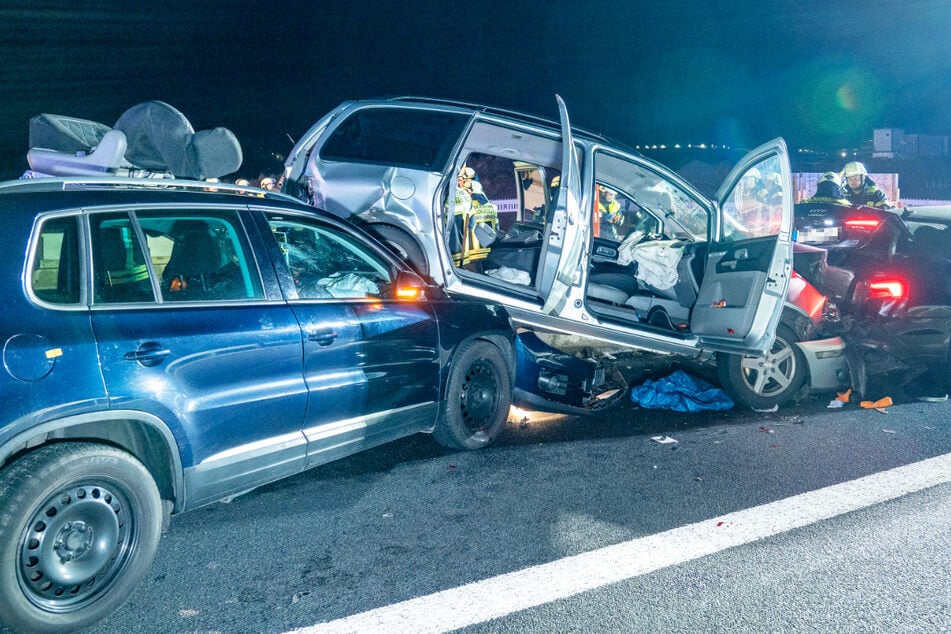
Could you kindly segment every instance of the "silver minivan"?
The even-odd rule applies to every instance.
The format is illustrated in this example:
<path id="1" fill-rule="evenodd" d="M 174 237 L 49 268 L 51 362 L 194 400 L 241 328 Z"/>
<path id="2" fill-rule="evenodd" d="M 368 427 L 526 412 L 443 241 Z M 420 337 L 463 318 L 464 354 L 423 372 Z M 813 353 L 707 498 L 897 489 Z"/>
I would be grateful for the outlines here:
<path id="1" fill-rule="evenodd" d="M 803 320 L 794 304 L 783 310 L 793 271 L 793 188 L 787 147 L 777 138 L 749 152 L 728 175 L 714 199 L 709 199 L 669 169 L 599 135 L 572 128 L 564 102 L 556 96 L 560 123 L 485 106 L 421 98 L 402 98 L 345 102 L 317 122 L 297 143 L 287 158 L 283 179 L 284 191 L 369 229 L 423 273 L 452 294 L 474 296 L 505 304 L 517 326 L 539 333 L 575 335 L 598 344 L 691 356 L 720 352 L 723 385 L 755 406 L 786 401 L 800 393 L 816 355 L 791 340 L 772 364 L 780 319 Z M 815 377 L 831 376 L 816 368 Z"/>

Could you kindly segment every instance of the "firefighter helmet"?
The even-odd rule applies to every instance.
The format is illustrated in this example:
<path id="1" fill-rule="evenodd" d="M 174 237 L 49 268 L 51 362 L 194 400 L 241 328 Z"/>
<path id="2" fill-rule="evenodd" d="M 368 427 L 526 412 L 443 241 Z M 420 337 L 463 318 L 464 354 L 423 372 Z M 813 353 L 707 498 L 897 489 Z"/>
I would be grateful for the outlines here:
<path id="1" fill-rule="evenodd" d="M 868 173 L 864 165 L 860 162 L 849 162 L 844 166 L 843 173 L 844 177 L 848 178 L 856 176 L 866 176 Z"/>

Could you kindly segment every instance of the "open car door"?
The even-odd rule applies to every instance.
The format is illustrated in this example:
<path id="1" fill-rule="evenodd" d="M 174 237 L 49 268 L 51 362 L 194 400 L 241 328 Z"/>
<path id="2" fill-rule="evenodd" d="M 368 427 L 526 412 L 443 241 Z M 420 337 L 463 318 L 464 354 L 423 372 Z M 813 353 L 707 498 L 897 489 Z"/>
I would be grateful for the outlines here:
<path id="1" fill-rule="evenodd" d="M 793 247 L 791 237 L 793 217 L 793 192 L 790 163 L 785 142 L 781 139 L 775 139 L 748 153 L 730 173 L 717 195 L 719 220 L 710 224 L 710 243 L 703 279 L 691 318 L 691 330 L 698 336 L 701 347 L 710 350 L 762 355 L 770 350 L 781 314 L 792 269 Z"/>
<path id="2" fill-rule="evenodd" d="M 556 95 L 562 131 L 563 154 L 561 179 L 556 203 L 552 218 L 547 227 L 546 236 L 547 242 L 543 259 L 544 263 L 539 291 L 545 299 L 543 312 L 547 314 L 559 314 L 564 307 L 570 288 L 579 284 L 579 264 L 586 246 L 586 236 L 590 223 L 583 213 L 581 202 L 581 181 L 580 166 L 575 148 L 566 106 L 561 97 Z"/>

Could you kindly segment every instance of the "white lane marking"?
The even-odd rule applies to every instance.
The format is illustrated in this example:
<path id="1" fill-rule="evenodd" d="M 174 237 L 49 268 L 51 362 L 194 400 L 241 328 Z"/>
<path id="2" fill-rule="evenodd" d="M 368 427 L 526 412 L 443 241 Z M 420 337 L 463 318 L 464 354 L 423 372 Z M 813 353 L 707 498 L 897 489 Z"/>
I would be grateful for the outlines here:
<path id="1" fill-rule="evenodd" d="M 656 534 L 506 574 L 335 620 L 295 630 L 294 634 L 359 633 L 379 632 L 389 634 L 408 631 L 417 634 L 447 632 L 507 615 L 718 552 L 725 549 L 759 540 L 951 481 L 951 453 L 937 457 Z"/>

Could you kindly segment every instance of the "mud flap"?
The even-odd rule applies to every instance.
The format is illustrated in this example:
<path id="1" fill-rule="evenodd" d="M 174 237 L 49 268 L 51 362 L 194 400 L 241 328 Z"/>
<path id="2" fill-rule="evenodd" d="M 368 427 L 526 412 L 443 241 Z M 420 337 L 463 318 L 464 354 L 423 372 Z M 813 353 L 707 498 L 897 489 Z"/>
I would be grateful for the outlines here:
<path id="1" fill-rule="evenodd" d="M 846 356 L 848 363 L 853 393 L 860 399 L 865 397 L 867 389 L 867 373 L 863 354 L 859 346 L 851 345 L 846 345 L 845 350 Z"/>

